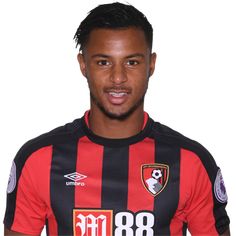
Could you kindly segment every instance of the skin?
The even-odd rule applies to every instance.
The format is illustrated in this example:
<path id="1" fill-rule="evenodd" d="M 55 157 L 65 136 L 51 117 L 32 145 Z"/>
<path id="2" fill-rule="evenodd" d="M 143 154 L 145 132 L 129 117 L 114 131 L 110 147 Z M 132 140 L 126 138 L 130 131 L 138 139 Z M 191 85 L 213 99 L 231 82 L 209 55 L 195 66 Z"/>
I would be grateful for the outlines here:
<path id="1" fill-rule="evenodd" d="M 83 53 L 78 55 L 78 59 L 82 73 L 87 79 L 91 94 L 91 101 L 89 121 L 89 125 L 93 132 L 100 136 L 108 138 L 126 138 L 136 134 L 142 129 L 143 121 L 143 99 L 148 86 L 148 80 L 154 71 L 156 58 L 156 54 L 151 52 L 146 41 L 143 31 L 136 28 L 129 28 L 120 30 L 97 29 L 92 31 Z M 124 102 L 117 104 L 110 101 L 109 96 L 109 92 L 128 92 Z"/>
<path id="2" fill-rule="evenodd" d="M 153 73 L 155 68 L 156 54 L 152 53 L 147 43 L 143 32 L 136 28 L 128 28 L 119 30 L 98 29 L 91 32 L 86 46 L 83 50 L 83 54 L 78 54 L 78 59 L 82 74 L 86 77 L 91 94 L 89 123 L 90 129 L 96 134 L 108 138 L 126 138 L 134 135 L 141 131 L 143 123 L 143 101 L 148 85 L 149 78 Z M 122 98 L 115 98 L 109 95 L 110 92 L 124 92 L 126 95 Z M 21 236 L 26 234 L 18 233 L 5 229 L 4 235 Z M 229 236 L 230 233 L 228 229 L 222 236 Z"/>

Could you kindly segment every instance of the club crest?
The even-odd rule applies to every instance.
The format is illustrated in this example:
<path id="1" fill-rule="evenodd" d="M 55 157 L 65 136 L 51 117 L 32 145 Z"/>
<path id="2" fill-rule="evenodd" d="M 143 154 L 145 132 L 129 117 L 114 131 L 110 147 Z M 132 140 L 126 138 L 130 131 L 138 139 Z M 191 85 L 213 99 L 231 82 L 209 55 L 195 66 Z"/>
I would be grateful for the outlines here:
<path id="1" fill-rule="evenodd" d="M 156 164 L 146 164 L 142 165 L 141 174 L 142 181 L 145 188 L 152 196 L 156 196 L 161 192 L 162 192 L 165 187 L 167 184 L 169 176 L 169 166 L 167 165 L 155 163 Z"/>

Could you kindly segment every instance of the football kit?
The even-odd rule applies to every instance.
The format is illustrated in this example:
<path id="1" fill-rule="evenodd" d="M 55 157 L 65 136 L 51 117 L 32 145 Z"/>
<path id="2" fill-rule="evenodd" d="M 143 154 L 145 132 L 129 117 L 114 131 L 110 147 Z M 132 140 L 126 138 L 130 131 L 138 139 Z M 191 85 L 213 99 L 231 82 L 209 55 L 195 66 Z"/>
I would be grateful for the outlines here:
<path id="1" fill-rule="evenodd" d="M 142 131 L 136 135 L 128 138 L 118 139 L 110 139 L 98 136 L 89 129 L 88 120 L 89 111 L 83 117 L 38 137 L 26 143 L 18 152 L 13 162 L 7 190 L 7 204 L 4 222 L 6 229 L 30 235 L 39 235 L 46 224 L 47 235 L 102 236 L 139 236 L 186 235 L 187 227 L 192 235 L 218 235 L 224 232 L 229 226 L 229 219 L 225 210 L 227 202 L 227 196 L 221 172 L 209 152 L 200 144 L 153 120 L 145 113 L 144 125 Z"/>

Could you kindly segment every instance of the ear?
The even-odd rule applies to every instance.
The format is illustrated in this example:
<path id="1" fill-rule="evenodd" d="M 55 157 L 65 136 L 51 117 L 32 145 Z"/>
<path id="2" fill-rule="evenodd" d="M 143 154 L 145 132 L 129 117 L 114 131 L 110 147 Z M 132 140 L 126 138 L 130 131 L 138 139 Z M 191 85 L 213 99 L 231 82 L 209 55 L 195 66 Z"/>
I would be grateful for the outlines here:
<path id="1" fill-rule="evenodd" d="M 152 53 L 150 56 L 150 63 L 149 76 L 153 76 L 151 75 L 153 74 L 155 69 L 156 57 L 157 57 L 156 53 Z"/>
<path id="2" fill-rule="evenodd" d="M 85 78 L 86 76 L 86 65 L 85 60 L 83 54 L 79 53 L 77 56 L 77 59 L 79 63 L 81 72 Z"/>

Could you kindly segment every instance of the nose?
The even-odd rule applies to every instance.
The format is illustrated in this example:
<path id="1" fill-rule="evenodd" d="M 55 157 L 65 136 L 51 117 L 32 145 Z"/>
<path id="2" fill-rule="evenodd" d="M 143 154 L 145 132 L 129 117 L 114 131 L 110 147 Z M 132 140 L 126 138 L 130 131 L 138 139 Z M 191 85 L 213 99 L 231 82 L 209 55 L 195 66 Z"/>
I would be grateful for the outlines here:
<path id="1" fill-rule="evenodd" d="M 114 65 L 111 71 L 111 75 L 110 78 L 113 83 L 118 85 L 123 83 L 127 81 L 127 78 L 126 71 L 123 65 L 117 65 L 119 64 L 115 65 Z"/>

